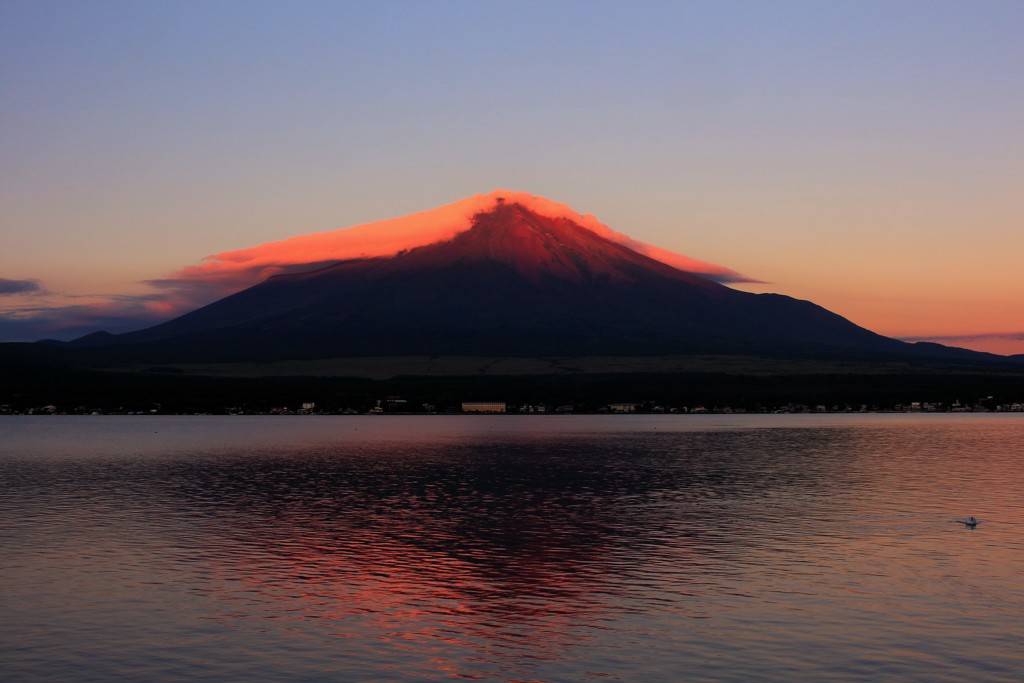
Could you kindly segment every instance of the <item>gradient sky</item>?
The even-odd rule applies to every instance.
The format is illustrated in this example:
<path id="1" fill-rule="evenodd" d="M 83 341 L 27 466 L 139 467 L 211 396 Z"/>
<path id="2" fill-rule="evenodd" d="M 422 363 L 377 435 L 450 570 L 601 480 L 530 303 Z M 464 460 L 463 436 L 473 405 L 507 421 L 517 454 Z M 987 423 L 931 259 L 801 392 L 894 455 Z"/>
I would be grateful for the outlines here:
<path id="1" fill-rule="evenodd" d="M 502 186 L 560 201 L 635 239 L 732 269 L 766 283 L 733 285 L 751 291 L 774 291 L 814 301 L 877 332 L 1006 353 L 1024 351 L 1024 2 L 483 2 L 137 2 L 0 0 L 0 340 L 30 339 L 102 328 L 116 332 L 155 318 L 161 292 L 144 282 L 166 278 L 212 254 L 424 211 Z"/>

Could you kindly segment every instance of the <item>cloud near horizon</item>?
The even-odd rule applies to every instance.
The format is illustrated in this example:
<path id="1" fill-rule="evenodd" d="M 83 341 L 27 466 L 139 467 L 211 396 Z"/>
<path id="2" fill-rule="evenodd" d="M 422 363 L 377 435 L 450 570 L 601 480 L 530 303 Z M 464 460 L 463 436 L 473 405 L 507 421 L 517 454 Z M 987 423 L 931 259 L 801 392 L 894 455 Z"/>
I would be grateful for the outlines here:
<path id="1" fill-rule="evenodd" d="M 31 279 L 14 280 L 14 279 L 0 278 L 0 296 L 31 293 L 41 293 L 43 290 L 38 281 Z"/>
<path id="2" fill-rule="evenodd" d="M 51 339 L 69 340 L 100 330 L 114 333 L 127 332 L 161 322 L 168 317 L 158 312 L 160 307 L 159 294 L 149 295 L 107 295 L 85 303 L 22 305 L 0 312 L 0 341 L 37 341 L 41 339 Z M 72 296 L 72 299 L 93 297 Z"/>
<path id="3" fill-rule="evenodd" d="M 20 329 L 19 339 L 32 332 L 68 339 L 96 330 L 125 331 L 150 325 L 185 313 L 280 274 L 309 271 L 345 260 L 392 256 L 406 250 L 448 240 L 472 227 L 474 215 L 492 209 L 500 198 L 546 216 L 567 219 L 603 237 L 670 266 L 720 282 L 757 282 L 727 268 L 698 260 L 635 240 L 600 223 L 593 215 L 581 214 L 563 204 L 523 192 L 495 190 L 423 212 L 331 231 L 308 234 L 207 256 L 197 265 L 187 266 L 165 277 L 143 281 L 157 292 L 134 296 L 111 296 L 86 304 L 20 307 L 0 313 L 0 340 Z M 0 280 L 0 294 L 20 294 L 44 291 L 34 280 Z"/>

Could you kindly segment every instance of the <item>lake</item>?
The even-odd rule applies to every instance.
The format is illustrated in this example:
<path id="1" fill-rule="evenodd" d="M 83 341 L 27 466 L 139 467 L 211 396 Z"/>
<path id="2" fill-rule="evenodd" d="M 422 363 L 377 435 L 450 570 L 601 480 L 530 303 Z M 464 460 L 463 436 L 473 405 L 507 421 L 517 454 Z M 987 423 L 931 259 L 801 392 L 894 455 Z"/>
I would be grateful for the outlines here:
<path id="1" fill-rule="evenodd" d="M 901 415 L 90 417 L 0 417 L 0 677 L 5 681 L 680 681 L 1001 681 L 1020 680 L 1024 658 L 1024 414 Z M 983 521 L 973 530 L 955 520 L 970 514 Z"/>

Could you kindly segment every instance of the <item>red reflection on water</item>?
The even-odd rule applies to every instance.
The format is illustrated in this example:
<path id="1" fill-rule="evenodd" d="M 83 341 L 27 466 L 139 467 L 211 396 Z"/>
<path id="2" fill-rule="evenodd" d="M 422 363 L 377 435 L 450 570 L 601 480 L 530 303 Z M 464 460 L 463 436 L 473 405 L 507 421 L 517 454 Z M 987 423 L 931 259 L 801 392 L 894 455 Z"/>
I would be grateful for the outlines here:
<path id="1" fill-rule="evenodd" d="M 471 662 L 554 660 L 589 640 L 587 628 L 599 627 L 617 592 L 605 579 L 601 542 L 565 526 L 564 520 L 533 517 L 516 520 L 515 529 L 481 529 L 466 534 L 458 518 L 422 511 L 382 518 L 360 516 L 328 522 L 312 521 L 285 509 L 278 517 L 250 519 L 211 560 L 217 575 L 215 595 L 227 605 L 221 619 L 286 619 L 296 631 L 374 642 L 388 649 L 414 643 L 416 658 L 431 652 L 431 669 L 454 676 Z"/>

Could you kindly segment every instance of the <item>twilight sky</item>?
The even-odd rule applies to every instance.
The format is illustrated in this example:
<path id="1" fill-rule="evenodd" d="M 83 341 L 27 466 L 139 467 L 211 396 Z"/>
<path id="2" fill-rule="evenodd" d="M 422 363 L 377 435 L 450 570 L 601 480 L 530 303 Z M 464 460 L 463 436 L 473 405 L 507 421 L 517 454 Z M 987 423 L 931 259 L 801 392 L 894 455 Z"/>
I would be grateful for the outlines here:
<path id="1" fill-rule="evenodd" d="M 1016 0 L 859 2 L 417 2 L 101 1 L 0 0 L 0 340 L 24 340 L 144 326 L 178 310 L 166 284 L 212 255 L 424 211 L 503 187 L 559 201 L 636 240 L 730 269 L 763 282 L 732 285 L 750 291 L 774 291 L 814 301 L 876 332 L 1005 353 L 1024 353 L 1024 5 Z"/>

